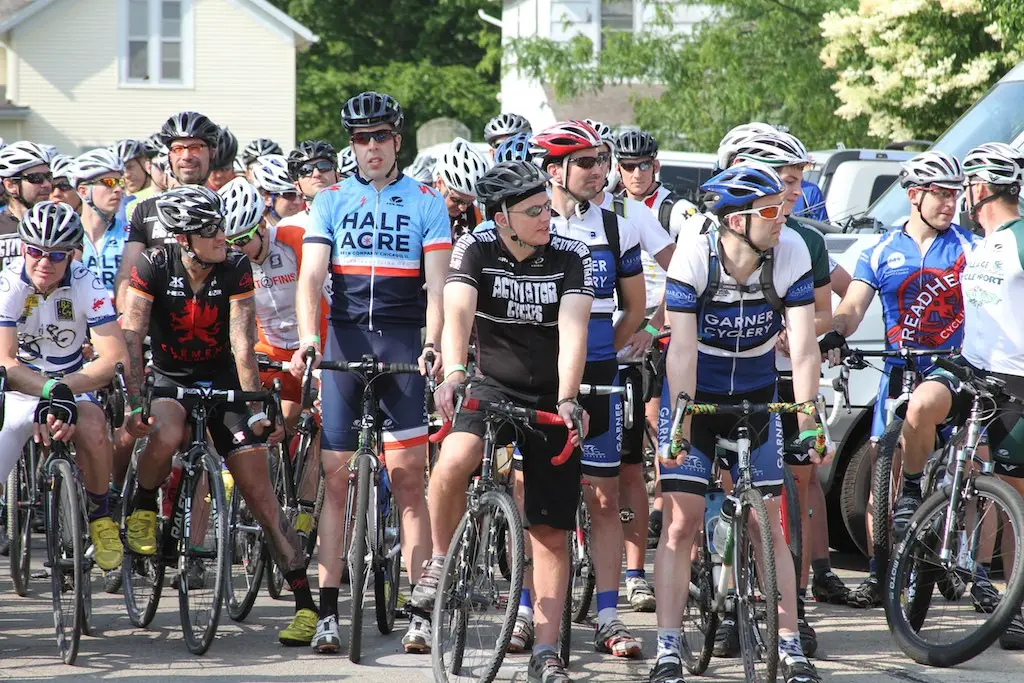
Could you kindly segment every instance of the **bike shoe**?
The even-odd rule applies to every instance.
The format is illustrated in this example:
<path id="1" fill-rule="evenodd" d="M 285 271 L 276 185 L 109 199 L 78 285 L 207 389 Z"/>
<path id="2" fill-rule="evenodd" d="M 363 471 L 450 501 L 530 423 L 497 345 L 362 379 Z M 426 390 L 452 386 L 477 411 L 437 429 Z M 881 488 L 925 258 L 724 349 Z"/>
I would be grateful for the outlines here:
<path id="1" fill-rule="evenodd" d="M 787 683 L 820 683 L 822 679 L 813 665 L 805 659 L 792 659 L 787 657 L 780 659 L 780 667 L 783 680 Z"/>
<path id="2" fill-rule="evenodd" d="M 90 537 L 94 548 L 94 559 L 98 567 L 104 571 L 109 571 L 120 567 L 124 549 L 121 541 L 118 527 L 108 515 L 89 522 Z"/>
<path id="3" fill-rule="evenodd" d="M 333 654 L 338 652 L 341 646 L 338 617 L 332 614 L 318 620 L 316 624 L 316 630 L 311 642 L 313 652 L 319 654 Z M 288 646 L 292 643 L 284 643 Z M 301 645 L 301 643 L 295 643 L 295 645 Z"/>
<path id="4" fill-rule="evenodd" d="M 873 576 L 869 576 L 855 589 L 850 591 L 847 602 L 848 606 L 859 608 L 870 608 L 882 606 L 882 589 L 877 578 Z"/>
<path id="5" fill-rule="evenodd" d="M 527 683 L 571 683 L 571 679 L 559 657 L 554 651 L 546 650 L 531 657 L 528 668 Z"/>
<path id="6" fill-rule="evenodd" d="M 657 548 L 660 538 L 663 520 L 663 514 L 661 510 L 653 509 L 650 514 L 647 541 L 647 549 Z"/>
<path id="7" fill-rule="evenodd" d="M 532 649 L 534 641 L 534 627 L 532 622 L 521 615 L 517 615 L 507 650 L 510 653 L 520 653 Z"/>
<path id="8" fill-rule="evenodd" d="M 295 614 L 292 621 L 286 628 L 279 632 L 279 642 L 286 646 L 306 646 L 310 644 L 317 630 L 318 625 L 317 612 L 307 609 L 300 609 Z"/>
<path id="9" fill-rule="evenodd" d="M 649 683 L 684 683 L 684 680 L 681 661 L 679 657 L 670 655 L 659 658 L 649 675 Z"/>
<path id="10" fill-rule="evenodd" d="M 846 605 L 850 590 L 838 576 L 831 570 L 819 576 L 815 575 L 812 579 L 811 588 L 812 595 L 815 601 L 833 604 Z"/>
<path id="11" fill-rule="evenodd" d="M 129 515 L 126 525 L 127 529 L 127 544 L 130 551 L 138 555 L 151 556 L 156 554 L 157 515 L 155 511 L 145 510 L 137 510 Z"/>
<path id="12" fill-rule="evenodd" d="M 903 494 L 897 501 L 892 514 L 892 529 L 895 540 L 902 539 L 906 532 L 910 519 L 922 503 L 922 497 L 920 491 L 911 491 Z"/>
<path id="13" fill-rule="evenodd" d="M 973 583 L 970 591 L 975 610 L 980 613 L 989 614 L 994 612 L 999 603 L 1001 597 L 1000 594 L 993 584 L 987 579 L 977 579 Z"/>
<path id="14" fill-rule="evenodd" d="M 424 570 L 412 593 L 409 604 L 418 609 L 428 612 L 432 611 L 443 567 L 444 558 L 436 555 L 424 563 Z"/>
<path id="15" fill-rule="evenodd" d="M 712 653 L 715 657 L 732 658 L 739 656 L 740 649 L 738 628 L 735 620 L 732 616 L 723 619 L 716 631 Z"/>
<path id="16" fill-rule="evenodd" d="M 645 577 L 631 577 L 626 579 L 626 585 L 627 599 L 632 608 L 635 612 L 648 613 L 656 611 L 656 600 L 652 587 Z"/>
<path id="17" fill-rule="evenodd" d="M 1000 647 L 1005 650 L 1019 650 L 1024 649 L 1024 621 L 1019 611 L 1013 618 L 1004 631 L 998 638 Z"/>
<path id="18" fill-rule="evenodd" d="M 595 632 L 595 651 L 619 657 L 633 658 L 641 656 L 641 644 L 635 637 L 631 635 L 620 620 L 614 619 L 606 624 L 603 628 L 598 627 Z"/>
<path id="19" fill-rule="evenodd" d="M 798 599 L 797 605 L 798 623 L 798 627 L 801 647 L 806 657 L 812 657 L 816 651 L 818 645 L 815 628 L 811 627 L 806 618 L 805 611 L 805 605 L 803 599 Z"/>

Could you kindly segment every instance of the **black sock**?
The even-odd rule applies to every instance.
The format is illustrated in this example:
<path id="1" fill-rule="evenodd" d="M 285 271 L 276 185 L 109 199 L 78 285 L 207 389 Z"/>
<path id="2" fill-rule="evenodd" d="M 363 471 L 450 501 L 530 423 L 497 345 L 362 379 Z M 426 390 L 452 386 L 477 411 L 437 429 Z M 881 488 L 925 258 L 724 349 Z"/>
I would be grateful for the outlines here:
<path id="1" fill-rule="evenodd" d="M 904 471 L 903 476 L 903 485 L 904 493 L 912 492 L 921 493 L 921 482 L 923 473 L 909 474 Z"/>
<path id="2" fill-rule="evenodd" d="M 295 569 L 284 574 L 284 578 L 294 596 L 296 610 L 306 609 L 316 612 L 317 608 L 311 594 L 311 590 L 305 569 Z"/>
<path id="3" fill-rule="evenodd" d="M 812 560 L 811 564 L 813 573 L 815 578 L 820 578 L 831 571 L 830 559 L 826 558 L 820 558 L 822 559 Z"/>
<path id="4" fill-rule="evenodd" d="M 321 587 L 320 594 L 321 603 L 319 613 L 319 618 L 323 619 L 329 616 L 338 616 L 338 609 L 339 587 Z"/>
<path id="5" fill-rule="evenodd" d="M 151 489 L 146 489 L 138 485 L 135 493 L 133 510 L 138 510 L 158 512 L 157 501 L 157 488 Z"/>

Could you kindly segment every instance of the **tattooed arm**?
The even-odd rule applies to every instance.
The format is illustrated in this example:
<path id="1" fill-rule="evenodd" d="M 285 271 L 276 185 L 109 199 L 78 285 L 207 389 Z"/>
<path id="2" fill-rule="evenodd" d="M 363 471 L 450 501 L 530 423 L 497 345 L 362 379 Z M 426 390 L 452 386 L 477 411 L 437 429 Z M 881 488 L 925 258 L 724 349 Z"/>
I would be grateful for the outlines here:
<path id="1" fill-rule="evenodd" d="M 240 385 L 243 391 L 260 391 L 262 387 L 255 350 L 257 339 L 255 300 L 253 296 L 234 298 L 230 303 L 229 324 L 229 336 L 231 349 L 234 356 Z"/>
<path id="2" fill-rule="evenodd" d="M 127 349 L 128 360 L 126 378 L 129 400 L 133 408 L 141 405 L 141 393 L 145 364 L 143 353 L 143 341 L 148 331 L 152 308 L 152 299 L 134 289 L 129 289 L 126 294 L 126 305 L 121 323 Z"/>

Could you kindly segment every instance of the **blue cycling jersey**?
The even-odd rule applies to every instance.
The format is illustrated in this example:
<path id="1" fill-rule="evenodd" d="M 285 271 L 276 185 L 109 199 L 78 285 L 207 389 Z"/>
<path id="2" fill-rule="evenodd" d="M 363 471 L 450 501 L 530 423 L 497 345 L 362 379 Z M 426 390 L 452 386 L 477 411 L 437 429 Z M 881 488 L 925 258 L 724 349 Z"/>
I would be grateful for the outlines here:
<path id="1" fill-rule="evenodd" d="M 802 181 L 801 185 L 802 193 L 794 205 L 792 212 L 792 216 L 804 217 L 824 222 L 828 222 L 829 218 L 822 193 L 818 186 L 808 181 Z"/>
<path id="2" fill-rule="evenodd" d="M 855 268 L 854 279 L 865 282 L 880 293 L 888 348 L 947 349 L 960 347 L 963 336 L 964 308 L 960 285 L 960 275 L 965 265 L 966 255 L 980 239 L 976 235 L 953 223 L 948 229 L 938 233 L 923 255 L 917 243 L 903 228 L 895 229 L 882 236 L 877 244 L 863 251 Z M 898 360 L 889 360 L 890 364 L 899 364 Z"/>
<path id="3" fill-rule="evenodd" d="M 128 223 L 124 220 L 115 217 L 114 225 L 107 229 L 95 245 L 86 234 L 83 239 L 82 261 L 87 268 L 99 277 L 110 295 L 114 296 L 114 285 L 116 276 L 121 264 L 124 250 L 128 235 Z"/>
<path id="4" fill-rule="evenodd" d="M 439 249 L 451 250 L 451 229 L 445 203 L 437 191 L 402 174 L 380 191 L 357 175 L 318 193 L 311 206 L 304 242 L 331 245 L 332 290 L 330 318 L 333 324 L 367 324 L 372 329 L 384 326 L 422 326 L 425 322 L 426 300 L 423 284 L 422 260 L 425 252 Z"/>

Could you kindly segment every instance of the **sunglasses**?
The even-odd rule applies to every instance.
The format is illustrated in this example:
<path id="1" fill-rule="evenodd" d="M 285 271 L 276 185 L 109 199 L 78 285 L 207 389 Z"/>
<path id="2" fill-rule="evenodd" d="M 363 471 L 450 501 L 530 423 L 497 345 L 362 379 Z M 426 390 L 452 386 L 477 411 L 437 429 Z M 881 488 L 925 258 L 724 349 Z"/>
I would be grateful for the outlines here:
<path id="1" fill-rule="evenodd" d="M 52 189 L 67 192 L 74 190 L 71 184 L 65 181 L 61 182 L 52 184 Z"/>
<path id="2" fill-rule="evenodd" d="M 35 185 L 39 185 L 52 182 L 52 177 L 51 173 L 45 172 L 41 172 L 37 173 L 29 173 L 21 175 L 18 179 L 27 181 L 31 184 Z"/>
<path id="3" fill-rule="evenodd" d="M 634 172 L 638 169 L 645 172 L 649 170 L 653 167 L 653 161 L 646 161 L 637 163 L 625 162 L 620 162 L 619 165 L 622 170 L 630 173 Z"/>
<path id="4" fill-rule="evenodd" d="M 474 203 L 475 199 L 471 198 L 461 197 L 454 194 L 454 192 L 449 190 L 445 195 L 453 204 L 465 210 L 469 208 Z"/>
<path id="5" fill-rule="evenodd" d="M 113 189 L 118 187 L 122 188 L 125 186 L 125 182 L 123 178 L 106 177 L 94 180 L 88 183 L 92 185 L 100 184 L 109 189 Z"/>
<path id="6" fill-rule="evenodd" d="M 946 202 L 955 201 L 960 197 L 964 190 L 960 190 L 933 185 L 922 188 L 927 192 L 933 194 L 938 200 Z"/>
<path id="7" fill-rule="evenodd" d="M 197 143 L 186 144 L 178 143 L 170 146 L 168 150 L 176 155 L 182 155 L 187 151 L 194 155 L 210 147 L 204 142 L 195 142 Z"/>
<path id="8" fill-rule="evenodd" d="M 397 136 L 396 131 L 386 130 L 369 132 L 358 132 L 354 133 L 350 136 L 350 140 L 360 145 L 367 145 L 372 141 L 383 143 Z"/>
<path id="9" fill-rule="evenodd" d="M 54 263 L 61 263 L 65 261 L 72 255 L 73 251 L 46 251 L 33 246 L 25 246 L 25 251 L 27 255 L 36 260 L 41 260 L 45 258 Z"/>
<path id="10" fill-rule="evenodd" d="M 733 215 L 756 215 L 765 220 L 776 220 L 782 215 L 785 202 L 782 202 L 776 205 L 768 206 L 735 212 Z"/>
<path id="11" fill-rule="evenodd" d="M 600 152 L 597 156 L 589 157 L 590 156 L 570 158 L 568 162 L 582 169 L 587 170 L 594 168 L 597 164 L 607 162 L 611 157 L 606 155 L 604 161 L 602 161 L 602 155 Z"/>
<path id="12" fill-rule="evenodd" d="M 227 241 L 230 245 L 238 247 L 243 247 L 254 239 L 260 227 L 258 224 L 247 232 L 237 236 L 227 239 Z"/>
<path id="13" fill-rule="evenodd" d="M 298 200 L 300 196 L 297 191 L 288 191 L 284 192 L 278 193 L 273 193 L 273 196 L 282 198 L 289 202 L 293 202 Z"/>
<path id="14" fill-rule="evenodd" d="M 225 230 L 223 223 L 219 221 L 215 223 L 209 223 L 205 225 L 193 234 L 203 238 L 214 238 L 219 234 L 224 232 Z"/>
<path id="15" fill-rule="evenodd" d="M 509 213 L 522 213 L 529 217 L 534 218 L 538 217 L 546 212 L 550 213 L 552 206 L 551 200 L 544 203 L 544 204 L 532 206 L 524 210 L 509 210 Z"/>
<path id="16" fill-rule="evenodd" d="M 321 173 L 325 173 L 335 169 L 334 164 L 327 160 L 316 160 L 318 161 L 308 162 L 299 167 L 298 172 L 299 177 L 306 177 L 312 175 L 313 171 L 318 169 Z"/>

